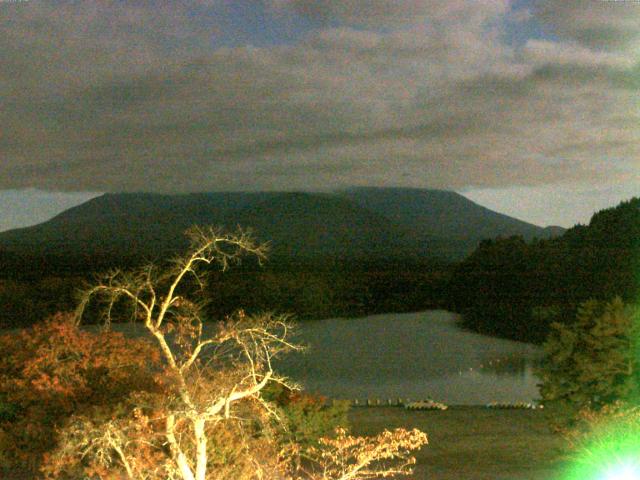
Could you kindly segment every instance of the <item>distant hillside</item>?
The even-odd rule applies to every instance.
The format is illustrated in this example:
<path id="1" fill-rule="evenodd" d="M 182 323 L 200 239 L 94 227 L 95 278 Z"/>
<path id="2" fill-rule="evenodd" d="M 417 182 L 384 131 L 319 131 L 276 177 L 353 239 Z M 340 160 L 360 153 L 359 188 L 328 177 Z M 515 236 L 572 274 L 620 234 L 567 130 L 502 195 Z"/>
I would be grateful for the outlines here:
<path id="1" fill-rule="evenodd" d="M 567 321 L 575 317 L 575 309 L 580 303 L 590 299 L 608 300 L 619 295 L 625 302 L 637 302 L 640 294 L 640 198 L 634 198 L 615 207 L 602 210 L 593 215 L 588 225 L 576 225 L 557 238 L 528 244 L 517 238 L 509 238 L 483 242 L 475 252 L 456 266 L 450 281 L 448 308 L 464 314 L 465 324 L 475 330 L 523 340 L 543 341 L 552 321 Z"/>
<path id="2" fill-rule="evenodd" d="M 548 232 L 544 229 L 489 210 L 453 192 L 411 189 L 357 188 L 331 193 L 260 192 L 256 193 L 206 193 L 179 195 L 166 195 L 142 193 L 120 194 L 106 194 L 66 211 L 52 219 L 36 226 L 0 233 L 0 248 L 6 252 L 64 256 L 69 255 L 142 255 L 152 259 L 184 246 L 184 230 L 194 224 L 209 224 L 231 229 L 240 226 L 253 229 L 260 240 L 271 242 L 273 259 L 323 260 L 434 259 L 458 260 L 471 252 L 482 239 L 500 236 L 521 235 L 528 239 L 548 236 Z"/>
<path id="3" fill-rule="evenodd" d="M 479 205 L 463 196 L 451 191 L 401 188 L 376 188 L 366 187 L 349 189 L 337 193 L 342 196 L 350 199 L 362 206 L 387 218 L 397 224 L 421 234 L 426 234 L 441 240 L 439 251 L 452 258 L 460 258 L 474 250 L 482 239 L 519 235 L 528 241 L 534 238 L 548 238 L 560 235 L 565 231 L 560 227 L 544 228 L 501 214 Z"/>
<path id="4" fill-rule="evenodd" d="M 544 228 L 544 234 L 543 238 L 547 239 L 561 236 L 568 230 L 563 227 L 559 226 L 548 226 Z"/>

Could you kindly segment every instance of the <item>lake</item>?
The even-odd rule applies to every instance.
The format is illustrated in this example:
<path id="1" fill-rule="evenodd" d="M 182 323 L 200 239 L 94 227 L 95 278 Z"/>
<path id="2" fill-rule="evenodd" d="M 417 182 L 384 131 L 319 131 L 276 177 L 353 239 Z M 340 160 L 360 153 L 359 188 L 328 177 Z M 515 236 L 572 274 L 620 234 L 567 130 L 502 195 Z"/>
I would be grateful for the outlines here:
<path id="1" fill-rule="evenodd" d="M 530 402 L 539 397 L 533 367 L 541 356 L 541 349 L 534 345 L 490 337 L 465 331 L 456 326 L 457 315 L 444 311 L 427 311 L 407 314 L 387 314 L 351 319 L 331 319 L 303 322 L 298 325 L 297 341 L 308 346 L 307 352 L 290 355 L 277 363 L 278 370 L 300 383 L 308 390 L 334 398 L 355 399 L 423 399 L 429 398 L 452 405 L 472 405 L 493 402 Z"/>

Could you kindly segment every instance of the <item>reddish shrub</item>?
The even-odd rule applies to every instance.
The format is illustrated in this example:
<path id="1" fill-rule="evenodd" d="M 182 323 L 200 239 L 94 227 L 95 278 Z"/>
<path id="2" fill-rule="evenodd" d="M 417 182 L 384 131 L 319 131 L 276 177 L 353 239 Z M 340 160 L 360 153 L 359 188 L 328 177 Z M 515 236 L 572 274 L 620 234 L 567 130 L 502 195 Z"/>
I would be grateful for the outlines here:
<path id="1" fill-rule="evenodd" d="M 6 457 L 13 458 L 19 467 L 34 470 L 41 464 L 44 453 L 57 445 L 57 429 L 72 415 L 92 407 L 118 404 L 133 391 L 157 391 L 154 375 L 159 371 L 159 355 L 151 343 L 138 339 L 127 339 L 121 334 L 113 332 L 90 333 L 77 328 L 70 314 L 57 314 L 48 320 L 31 328 L 0 336 L 0 400 L 0 428 L 11 451 Z"/>

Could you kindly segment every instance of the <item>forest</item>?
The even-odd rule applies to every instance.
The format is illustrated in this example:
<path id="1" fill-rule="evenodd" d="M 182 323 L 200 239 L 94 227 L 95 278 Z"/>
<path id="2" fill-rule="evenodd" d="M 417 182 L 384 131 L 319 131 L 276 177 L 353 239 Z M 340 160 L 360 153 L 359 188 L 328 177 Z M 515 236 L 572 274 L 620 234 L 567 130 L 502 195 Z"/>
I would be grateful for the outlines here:
<path id="1" fill-rule="evenodd" d="M 350 317 L 387 312 L 406 312 L 437 308 L 445 304 L 446 289 L 450 266 L 440 262 L 391 261 L 367 264 L 343 262 L 293 263 L 267 259 L 262 265 L 248 259 L 232 270 L 223 273 L 212 268 L 210 274 L 207 313 L 210 319 L 221 319 L 240 308 L 252 313 L 267 311 L 292 314 L 299 320 L 319 319 L 340 316 Z M 42 257 L 34 258 L 9 256 L 0 275 L 0 300 L 7 306 L 0 314 L 0 328 L 13 328 L 32 325 L 56 312 L 72 310 L 76 303 L 78 290 L 98 273 L 117 268 L 130 269 L 141 265 L 140 259 L 113 256 L 97 258 L 70 258 Z"/>
<path id="2" fill-rule="evenodd" d="M 461 313 L 464 327 L 483 333 L 538 343 L 543 342 L 553 322 L 570 322 L 579 304 L 589 299 L 608 300 L 618 296 L 628 303 L 638 298 L 640 289 L 640 199 L 634 198 L 616 206 L 595 213 L 588 225 L 576 225 L 557 238 L 528 241 L 516 236 L 482 241 L 473 253 L 459 263 L 448 263 L 441 260 L 376 260 L 371 262 L 327 261 L 289 263 L 285 259 L 266 260 L 262 265 L 250 259 L 229 272 L 211 271 L 207 309 L 209 318 L 223 318 L 239 308 L 252 313 L 263 311 L 292 314 L 299 320 L 361 316 L 378 313 L 405 312 L 442 308 Z M 56 312 L 74 309 L 78 289 L 100 272 L 115 268 L 133 268 L 143 262 L 138 257 L 110 254 L 88 258 L 82 255 L 61 257 L 50 256 L 20 257 L 0 251 L 3 268 L 0 274 L 0 299 L 5 307 L 0 313 L 0 328 L 12 328 L 31 325 Z"/>
<path id="3" fill-rule="evenodd" d="M 448 308 L 463 314 L 464 325 L 476 331 L 539 343 L 545 339 L 553 322 L 571 322 L 579 305 L 589 299 L 607 301 L 617 296 L 630 303 L 636 301 L 640 292 L 640 198 L 634 198 L 618 205 L 595 213 L 588 225 L 576 225 L 560 237 L 526 243 L 522 238 L 514 237 L 483 241 L 474 253 L 453 268 L 447 289 Z"/>

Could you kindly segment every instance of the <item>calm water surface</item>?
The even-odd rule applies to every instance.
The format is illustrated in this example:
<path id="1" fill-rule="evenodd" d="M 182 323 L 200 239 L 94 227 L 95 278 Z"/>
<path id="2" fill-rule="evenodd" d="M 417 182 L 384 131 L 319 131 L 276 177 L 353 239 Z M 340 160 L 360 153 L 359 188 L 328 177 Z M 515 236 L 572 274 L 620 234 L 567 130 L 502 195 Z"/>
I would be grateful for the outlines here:
<path id="1" fill-rule="evenodd" d="M 278 370 L 303 384 L 306 389 L 334 398 L 363 399 L 370 398 L 393 399 L 400 398 L 419 399 L 430 398 L 450 404 L 483 404 L 493 401 L 504 402 L 533 401 L 538 397 L 537 380 L 532 370 L 541 353 L 539 348 L 529 344 L 499 339 L 463 331 L 455 325 L 457 315 L 444 311 L 426 311 L 407 314 L 386 314 L 354 319 L 331 319 L 306 322 L 299 324 L 297 340 L 309 347 L 306 353 L 290 355 L 278 363 Z"/>

